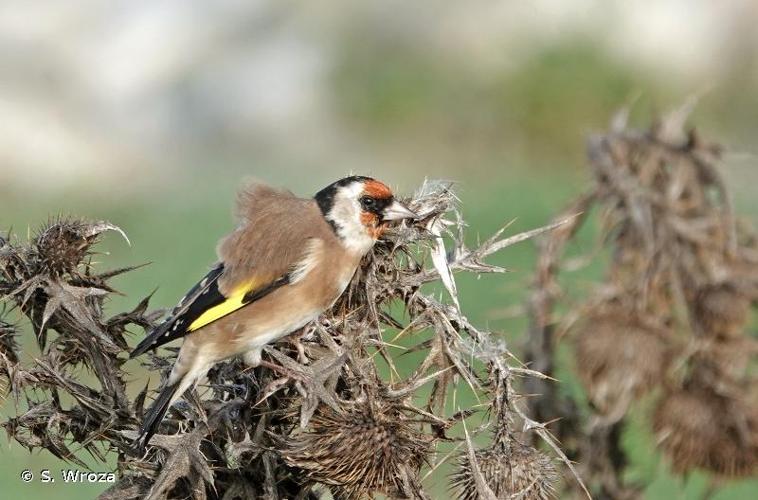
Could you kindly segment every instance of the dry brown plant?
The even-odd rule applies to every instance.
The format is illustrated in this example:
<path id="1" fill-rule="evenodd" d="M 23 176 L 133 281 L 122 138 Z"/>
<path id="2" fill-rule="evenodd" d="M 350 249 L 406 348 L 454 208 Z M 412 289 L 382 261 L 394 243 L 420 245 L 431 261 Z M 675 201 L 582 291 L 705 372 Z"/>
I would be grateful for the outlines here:
<path id="1" fill-rule="evenodd" d="M 642 485 L 629 484 L 623 478 L 627 460 L 620 440 L 623 427 L 636 401 L 645 396 L 653 406 L 652 425 L 659 446 L 675 472 L 684 473 L 696 468 L 711 472 L 714 481 L 758 473 L 758 406 L 755 373 L 749 369 L 757 351 L 755 338 L 749 334 L 750 311 L 758 298 L 758 248 L 754 231 L 736 218 L 721 170 L 721 148 L 701 138 L 695 130 L 685 131 L 685 122 L 695 102 L 690 102 L 656 122 L 648 131 L 627 128 L 628 109 L 617 114 L 608 132 L 590 137 L 587 156 L 594 184 L 564 212 L 582 214 L 541 239 L 538 266 L 529 303 L 531 322 L 526 359 L 532 368 L 550 376 L 554 371 L 557 342 L 566 335 L 573 345 L 577 372 L 589 399 L 590 415 L 580 410 L 582 404 L 558 394 L 555 388 L 538 379 L 526 380 L 526 392 L 543 395 L 529 402 L 531 413 L 541 420 L 563 419 L 551 427 L 570 457 L 580 463 L 580 471 L 596 498 L 640 498 Z M 577 264 L 602 257 L 597 247 L 608 251 L 604 279 L 583 299 L 565 296 L 558 274 Z M 591 255 L 568 260 L 565 249 L 591 214 L 596 216 L 602 231 Z"/>
<path id="2" fill-rule="evenodd" d="M 496 273 L 504 269 L 486 263 L 484 258 L 511 245 L 560 226 L 565 222 L 504 238 L 505 228 L 472 249 L 464 245 L 464 220 L 450 185 L 428 182 L 407 203 L 422 219 L 415 225 L 398 227 L 365 259 L 346 293 L 331 310 L 290 338 L 265 349 L 269 366 L 248 369 L 236 358 L 217 365 L 199 391 L 192 391 L 171 409 L 144 455 L 131 446 L 151 391 L 133 389 L 140 377 L 126 372 L 129 348 L 127 337 L 157 324 L 163 311 L 149 311 L 147 296 L 133 310 L 109 315 L 104 303 L 114 291 L 109 280 L 131 268 L 100 272 L 91 260 L 99 236 L 117 226 L 74 219 L 53 219 L 26 243 L 10 237 L 0 239 L 0 295 L 7 306 L 0 324 L 0 376 L 16 412 L 2 424 L 10 438 L 30 450 L 45 449 L 61 459 L 85 467 L 83 453 L 101 462 L 116 453 L 118 482 L 101 495 L 104 499 L 163 498 L 319 498 L 328 489 L 335 498 L 370 497 L 377 494 L 400 498 L 430 498 L 420 472 L 434 470 L 453 455 L 436 453 L 440 445 L 456 445 L 461 472 L 454 476 L 460 498 L 509 498 L 542 499 L 550 496 L 556 476 L 553 454 L 574 470 L 542 423 L 527 416 L 524 400 L 515 393 L 513 377 L 546 377 L 518 363 L 502 340 L 470 323 L 459 307 L 453 272 Z M 406 350 L 424 353 L 423 360 L 407 376 L 400 376 L 392 350 L 399 337 L 407 339 Z M 492 403 L 497 409 L 477 420 L 469 417 L 482 410 L 453 407 L 451 394 L 471 390 L 486 408 Z M 146 369 L 166 376 L 177 349 L 147 355 Z M 35 335 L 39 351 L 22 353 L 15 339 L 25 331 Z M 471 437 L 479 434 L 494 437 L 489 449 L 475 450 Z M 547 454 L 526 443 L 530 434 L 541 436 L 547 443 Z M 436 281 L 443 284 L 435 291 L 423 286 Z"/>

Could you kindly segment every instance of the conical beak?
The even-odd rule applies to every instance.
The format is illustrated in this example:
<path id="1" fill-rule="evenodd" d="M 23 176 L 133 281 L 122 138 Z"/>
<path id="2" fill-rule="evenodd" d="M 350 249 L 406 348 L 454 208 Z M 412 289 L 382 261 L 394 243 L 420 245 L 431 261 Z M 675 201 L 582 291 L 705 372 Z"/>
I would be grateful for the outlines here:
<path id="1" fill-rule="evenodd" d="M 406 219 L 417 219 L 418 215 L 396 200 L 394 200 L 391 204 L 383 209 L 382 216 L 383 221 L 390 221 Z"/>

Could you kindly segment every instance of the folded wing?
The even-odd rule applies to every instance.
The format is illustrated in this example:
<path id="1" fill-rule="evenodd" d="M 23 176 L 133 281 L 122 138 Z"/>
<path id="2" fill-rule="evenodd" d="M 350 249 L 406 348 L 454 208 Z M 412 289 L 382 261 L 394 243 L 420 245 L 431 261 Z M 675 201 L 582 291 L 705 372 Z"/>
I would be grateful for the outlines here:
<path id="1" fill-rule="evenodd" d="M 308 243 L 313 240 L 332 237 L 331 230 L 312 200 L 302 200 L 289 193 L 258 185 L 249 188 L 241 193 L 238 210 L 241 220 L 239 227 L 219 243 L 218 252 L 220 260 L 181 300 L 164 321 L 150 332 L 129 355 L 133 357 L 200 329 L 254 302 L 297 279 L 303 268 L 302 263 L 309 259 L 309 250 L 316 247 Z"/>

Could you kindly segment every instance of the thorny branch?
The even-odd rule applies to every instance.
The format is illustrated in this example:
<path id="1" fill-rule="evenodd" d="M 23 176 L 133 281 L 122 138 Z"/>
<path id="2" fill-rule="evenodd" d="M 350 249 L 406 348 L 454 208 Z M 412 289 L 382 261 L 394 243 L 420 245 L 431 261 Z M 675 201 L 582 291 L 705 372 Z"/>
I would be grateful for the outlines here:
<path id="1" fill-rule="evenodd" d="M 405 498 L 429 498 L 420 475 L 424 468 L 437 468 L 436 449 L 447 442 L 467 442 L 468 453 L 459 453 L 453 484 L 460 499 L 479 498 L 487 489 L 498 498 L 551 498 L 556 477 L 554 462 L 539 450 L 522 443 L 531 431 L 541 435 L 574 471 L 549 434 L 518 406 L 511 375 L 546 378 L 533 369 L 506 364 L 515 358 L 494 334 L 474 327 L 460 311 L 453 271 L 488 273 L 502 270 L 483 261 L 487 256 L 528 238 L 575 222 L 570 218 L 536 230 L 505 238 L 502 230 L 474 249 L 466 248 L 463 236 L 465 223 L 450 185 L 427 181 L 408 203 L 422 218 L 417 224 L 400 226 L 376 246 L 334 308 L 290 338 L 266 349 L 264 365 L 249 371 L 235 358 L 215 366 L 200 392 L 191 392 L 171 409 L 144 456 L 135 456 L 131 446 L 149 394 L 147 386 L 132 400 L 126 381 L 140 378 L 126 371 L 131 331 L 152 328 L 163 313 L 148 310 L 148 296 L 132 310 L 108 317 L 103 304 L 111 292 L 110 279 L 133 268 L 99 273 L 89 258 L 102 232 L 119 229 L 110 224 L 67 219 L 52 220 L 26 244 L 9 237 L 0 239 L 0 294 L 7 305 L 0 328 L 0 374 L 16 405 L 16 414 L 2 424 L 9 437 L 30 450 L 44 448 L 60 458 L 84 466 L 79 456 L 83 450 L 102 463 L 111 452 L 117 454 L 118 482 L 101 496 L 108 499 L 155 498 L 318 498 L 326 488 L 337 498 L 357 498 L 377 494 Z M 451 393 L 470 389 L 481 402 L 493 402 L 496 411 L 471 433 L 492 433 L 492 446 L 475 451 L 461 423 L 477 411 L 449 408 Z M 401 377 L 391 353 L 393 336 L 403 337 L 409 349 L 426 355 L 409 376 Z M 146 356 L 144 367 L 165 377 L 176 353 L 175 348 Z M 16 339 L 25 326 L 24 317 L 37 340 L 40 352 L 20 353 Z M 439 279 L 450 294 L 452 306 L 422 290 L 422 284 Z M 89 370 L 96 380 L 82 376 Z"/>

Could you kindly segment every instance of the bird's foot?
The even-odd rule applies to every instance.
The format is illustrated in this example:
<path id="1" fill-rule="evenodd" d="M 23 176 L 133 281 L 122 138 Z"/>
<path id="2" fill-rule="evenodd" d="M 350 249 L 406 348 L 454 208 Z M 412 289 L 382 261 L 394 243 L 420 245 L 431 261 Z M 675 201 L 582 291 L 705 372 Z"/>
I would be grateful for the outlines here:
<path id="1" fill-rule="evenodd" d="M 289 342 L 294 346 L 298 354 L 297 358 L 299 363 L 306 365 L 310 362 L 305 352 L 305 348 L 302 341 L 306 334 L 306 328 L 301 328 L 301 329 L 289 335 L 288 338 Z"/>
<path id="2" fill-rule="evenodd" d="M 260 360 L 259 366 L 267 368 L 273 372 L 278 373 L 284 376 L 284 378 L 299 381 L 303 381 L 304 378 L 302 374 L 290 369 L 272 362 L 264 360 Z"/>

